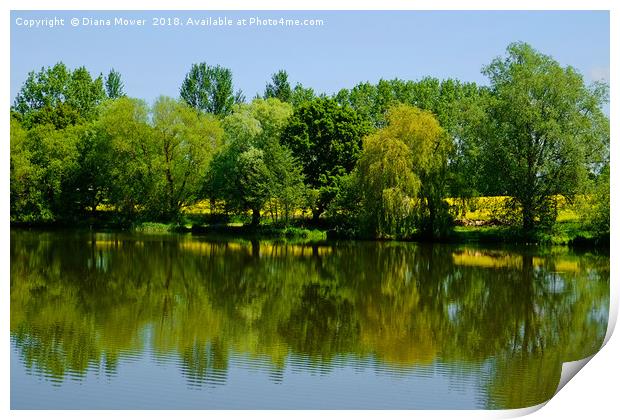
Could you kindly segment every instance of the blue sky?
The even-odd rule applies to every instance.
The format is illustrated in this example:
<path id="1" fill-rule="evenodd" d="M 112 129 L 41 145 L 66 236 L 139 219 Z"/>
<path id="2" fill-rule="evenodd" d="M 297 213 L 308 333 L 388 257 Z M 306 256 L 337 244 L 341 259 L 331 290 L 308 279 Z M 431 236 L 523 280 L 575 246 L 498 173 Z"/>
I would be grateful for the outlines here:
<path id="1" fill-rule="evenodd" d="M 11 98 L 15 97 L 28 72 L 62 61 L 71 68 L 84 65 L 94 74 L 107 73 L 112 67 L 121 72 L 127 94 L 152 102 L 159 95 L 178 97 L 179 87 L 191 64 L 204 61 L 210 64 L 220 64 L 233 70 L 235 88 L 241 88 L 248 99 L 262 91 L 271 74 L 281 68 L 287 70 L 291 80 L 330 94 L 363 81 L 375 82 L 382 78 L 418 79 L 427 75 L 486 83 L 479 70 L 495 57 L 502 55 L 510 41 L 525 41 L 544 53 L 552 56 L 563 65 L 575 66 L 588 82 L 600 79 L 609 80 L 609 13 L 593 11 L 362 11 L 245 12 L 235 11 L 162 12 L 148 11 L 131 12 L 61 11 L 29 12 L 12 11 L 11 16 Z M 184 23 L 188 17 L 225 17 L 235 20 L 252 17 L 273 18 L 324 19 L 322 27 L 151 27 L 153 17 L 179 17 Z M 147 19 L 145 27 L 119 27 L 70 26 L 70 19 L 89 17 L 104 19 L 118 17 Z M 16 19 L 40 19 L 54 17 L 63 18 L 66 26 L 29 28 L 16 25 Z"/>

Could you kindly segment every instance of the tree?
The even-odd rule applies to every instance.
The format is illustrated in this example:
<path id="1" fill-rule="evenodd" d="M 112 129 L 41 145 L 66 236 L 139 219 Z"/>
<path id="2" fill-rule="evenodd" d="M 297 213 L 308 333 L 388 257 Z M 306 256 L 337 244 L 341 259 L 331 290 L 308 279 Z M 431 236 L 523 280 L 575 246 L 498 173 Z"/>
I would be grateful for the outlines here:
<path id="1" fill-rule="evenodd" d="M 145 208 L 151 199 L 154 190 L 156 165 L 154 165 L 157 149 L 153 139 L 152 129 L 149 124 L 149 108 L 143 101 L 126 97 L 104 103 L 100 112 L 100 116 L 95 125 L 95 129 L 100 131 L 100 135 L 105 137 L 100 141 L 109 142 L 110 152 L 108 159 L 114 163 L 110 168 L 108 182 L 109 200 L 124 221 L 131 222 L 139 215 L 140 210 Z"/>
<path id="2" fill-rule="evenodd" d="M 446 215 L 444 199 L 445 174 L 451 145 L 449 138 L 431 113 L 408 105 L 401 105 L 391 107 L 387 114 L 388 125 L 365 138 L 363 150 L 349 185 L 354 190 L 355 198 L 348 197 L 348 203 L 357 209 L 358 230 L 373 237 L 408 237 L 416 231 L 436 238 L 444 234 L 449 225 Z"/>
<path id="3" fill-rule="evenodd" d="M 392 137 L 384 137 L 380 132 L 368 137 L 364 140 L 364 148 L 360 158 L 355 176 L 355 186 L 360 193 L 360 199 L 361 213 L 358 220 L 360 230 L 365 234 L 375 237 L 390 236 L 403 237 L 412 232 L 413 209 L 418 203 L 417 197 L 420 187 L 420 179 L 414 172 L 412 150 L 400 139 Z"/>
<path id="4" fill-rule="evenodd" d="M 270 185 L 273 180 L 268 167 L 265 162 L 265 153 L 251 145 L 248 149 L 240 153 L 235 163 L 236 177 L 235 187 L 237 191 L 236 196 L 239 200 L 237 205 L 241 208 L 249 208 L 252 212 L 252 226 L 258 226 L 260 222 L 260 212 L 269 197 L 270 189 Z"/>
<path id="5" fill-rule="evenodd" d="M 120 73 L 112 69 L 109 73 L 105 80 L 105 85 L 107 97 L 111 99 L 116 99 L 125 96 L 124 89 L 124 84 L 122 81 Z"/>
<path id="6" fill-rule="evenodd" d="M 42 68 L 37 74 L 33 71 L 30 72 L 15 99 L 13 109 L 22 116 L 26 116 L 47 106 L 54 107 L 65 100 L 66 89 L 70 76 L 70 72 L 63 63 L 58 63 L 52 67 Z"/>
<path id="7" fill-rule="evenodd" d="M 282 143 L 289 147 L 302 166 L 306 184 L 311 188 L 319 191 L 318 199 L 312 209 L 314 221 L 316 221 L 336 195 L 338 184 L 338 178 L 351 172 L 354 167 L 361 149 L 362 138 L 369 132 L 370 127 L 351 107 L 339 105 L 335 100 L 326 98 L 318 98 L 309 102 L 305 102 L 296 109 L 282 135 Z"/>
<path id="8" fill-rule="evenodd" d="M 293 89 L 291 94 L 291 98 L 290 102 L 293 106 L 295 110 L 297 108 L 301 105 L 306 102 L 311 101 L 317 97 L 313 89 L 311 88 L 305 88 L 301 83 L 297 83 Z"/>
<path id="9" fill-rule="evenodd" d="M 96 110 L 98 106 L 105 98 L 105 93 L 101 76 L 94 79 L 84 67 L 80 67 L 71 72 L 62 62 L 51 67 L 43 68 L 37 73 L 31 71 L 15 99 L 12 110 L 18 114 L 24 127 L 29 129 L 36 125 L 52 124 L 59 129 L 78 124 L 82 121 L 92 121 L 96 116 Z"/>
<path id="10" fill-rule="evenodd" d="M 584 209 L 586 226 L 592 230 L 597 236 L 602 237 L 609 236 L 610 232 L 610 166 L 608 162 L 601 170 L 594 183 L 592 189 L 586 196 Z"/>
<path id="11" fill-rule="evenodd" d="M 518 215 L 525 233 L 530 233 L 540 226 L 554 224 L 556 216 L 554 197 L 559 194 L 570 197 L 579 192 L 588 174 L 605 161 L 609 142 L 609 122 L 600 108 L 606 99 L 606 86 L 586 87 L 581 76 L 573 67 L 563 67 L 550 57 L 539 53 L 526 43 L 513 43 L 508 46 L 506 58 L 496 58 L 482 71 L 490 80 L 491 96 L 488 107 L 489 126 L 483 140 L 487 176 L 497 181 L 507 195 L 512 197 L 511 204 L 519 211 Z"/>
<path id="12" fill-rule="evenodd" d="M 488 177 L 484 177 L 480 169 L 482 165 L 481 161 L 482 149 L 480 134 L 487 123 L 487 118 L 485 105 L 488 99 L 488 90 L 480 88 L 473 84 L 465 86 L 466 92 L 456 98 L 450 103 L 446 104 L 447 109 L 441 114 L 450 117 L 444 119 L 448 127 L 443 126 L 452 138 L 453 151 L 449 158 L 448 181 L 449 196 L 458 200 L 455 207 L 462 217 L 465 217 L 472 198 L 482 195 L 496 195 L 496 183 L 489 183 Z"/>
<path id="13" fill-rule="evenodd" d="M 368 82 L 364 82 L 355 86 L 350 90 L 346 89 L 342 89 L 335 95 L 335 99 L 343 106 L 347 105 L 353 108 L 358 114 L 372 125 L 378 127 L 383 125 L 384 116 L 383 115 L 384 110 L 379 109 L 376 99 L 377 93 L 377 87 Z"/>
<path id="14" fill-rule="evenodd" d="M 152 112 L 154 145 L 156 151 L 154 168 L 157 172 L 157 178 L 151 208 L 156 212 L 156 216 L 168 220 L 173 220 L 179 217 L 182 208 L 197 201 L 203 188 L 205 175 L 215 151 L 220 147 L 223 131 L 219 121 L 213 116 L 206 114 L 198 114 L 187 105 L 168 97 L 159 97 L 154 105 Z"/>
<path id="15" fill-rule="evenodd" d="M 39 186 L 39 169 L 31 161 L 32 157 L 27 142 L 27 132 L 21 125 L 17 119 L 13 117 L 10 122 L 10 207 L 11 221 L 33 221 L 52 218 L 52 216 L 43 200 Z"/>
<path id="16" fill-rule="evenodd" d="M 271 82 L 267 83 L 263 97 L 265 99 L 272 98 L 276 98 L 283 102 L 291 102 L 293 92 L 290 85 L 287 72 L 284 70 L 280 70 L 273 74 L 271 78 Z"/>
<path id="17" fill-rule="evenodd" d="M 186 76 L 181 86 L 180 95 L 185 102 L 192 107 L 200 111 L 213 114 L 220 116 L 225 116 L 231 113 L 235 103 L 242 102 L 244 98 L 241 92 L 234 93 L 233 89 L 232 70 L 219 66 L 208 66 L 205 62 L 197 64 L 193 64 L 189 72 Z"/>
<path id="18" fill-rule="evenodd" d="M 98 207 L 109 196 L 109 192 L 112 187 L 110 183 L 111 173 L 115 164 L 111 159 L 112 154 L 110 141 L 103 131 L 94 122 L 84 126 L 76 143 L 77 155 L 77 165 L 68 181 L 67 199 L 75 205 L 75 211 L 79 214 L 89 210 L 94 217 Z"/>
<path id="19" fill-rule="evenodd" d="M 52 125 L 39 125 L 28 131 L 20 146 L 18 138 L 13 139 L 15 143 L 14 148 L 16 155 L 13 159 L 14 180 L 21 185 L 13 185 L 13 192 L 21 191 L 18 195 L 14 194 L 14 209 L 19 208 L 19 216 L 15 219 L 32 222 L 66 220 L 73 216 L 75 208 L 71 195 L 71 186 L 70 181 L 78 167 L 77 156 L 77 144 L 84 128 L 80 126 L 71 126 L 61 130 L 56 130 Z"/>
<path id="20" fill-rule="evenodd" d="M 303 185 L 300 168 L 287 148 L 280 144 L 280 136 L 292 112 L 292 106 L 272 98 L 267 100 L 257 99 L 250 104 L 238 105 L 233 114 L 225 118 L 224 123 L 226 138 L 225 147 L 216 156 L 213 161 L 209 186 L 212 196 L 224 199 L 231 209 L 239 211 L 252 211 L 252 225 L 257 226 L 260 222 L 260 213 L 269 200 L 275 200 L 274 206 L 284 207 L 285 219 L 297 200 L 297 191 L 302 191 Z"/>

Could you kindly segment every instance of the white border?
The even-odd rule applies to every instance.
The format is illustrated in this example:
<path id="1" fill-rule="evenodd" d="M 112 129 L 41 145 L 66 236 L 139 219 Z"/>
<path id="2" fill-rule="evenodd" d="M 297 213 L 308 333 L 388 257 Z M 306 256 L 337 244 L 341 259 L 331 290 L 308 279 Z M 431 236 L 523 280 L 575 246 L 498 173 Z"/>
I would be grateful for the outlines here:
<path id="1" fill-rule="evenodd" d="M 620 22 L 620 3 L 616 0 L 438 0 L 359 0 L 355 1 L 335 0 L 201 0 L 150 1 L 144 0 L 37 0 L 3 0 L 0 8 L 4 24 L 0 27 L 3 58 L 10 58 L 10 10 L 307 10 L 610 10 L 611 49 L 610 53 L 611 97 L 614 104 L 619 98 L 617 85 L 619 40 Z M 608 343 L 577 376 L 542 409 L 533 414 L 532 418 L 546 419 L 591 417 L 598 419 L 615 418 L 618 412 L 617 393 L 619 366 L 616 354 L 620 354 L 620 344 L 617 337 L 609 339 L 617 318 L 618 310 L 618 275 L 617 264 L 619 251 L 618 230 L 614 221 L 618 214 L 618 194 L 614 194 L 614 187 L 619 185 L 615 165 L 618 160 L 616 147 L 612 145 L 612 179 L 611 298 L 610 325 L 606 339 Z M 0 412 L 18 418 L 40 417 L 63 418 L 81 418 L 86 414 L 78 411 L 47 411 L 43 412 L 9 411 L 10 378 L 9 373 L 9 281 L 9 177 L 9 114 L 6 108 L 0 120 L 3 143 L 0 164 L 4 175 L 0 181 L 2 202 L 0 220 L 4 220 L 0 237 L 5 238 L 0 244 L 3 271 L 0 296 L 4 305 L 1 314 L 3 344 L 0 348 L 1 385 Z M 331 411 L 327 412 L 299 411 L 294 412 L 278 411 L 237 412 L 231 411 L 179 411 L 174 414 L 195 418 L 211 417 L 232 418 L 239 415 L 262 419 L 289 418 L 313 419 L 318 415 L 331 418 L 352 417 L 373 418 L 377 415 L 398 418 L 485 418 L 512 417 L 534 411 L 539 407 L 521 410 L 477 411 L 393 411 L 383 412 Z M 107 418 L 113 416 L 140 418 L 168 418 L 174 412 L 160 411 L 92 411 L 85 415 L 95 418 Z M 12 100 L 10 96 L 10 68 L 6 60 L 0 70 L 2 99 L 8 108 Z M 618 113 L 615 106 L 610 106 L 611 133 L 613 139 L 618 131 Z"/>

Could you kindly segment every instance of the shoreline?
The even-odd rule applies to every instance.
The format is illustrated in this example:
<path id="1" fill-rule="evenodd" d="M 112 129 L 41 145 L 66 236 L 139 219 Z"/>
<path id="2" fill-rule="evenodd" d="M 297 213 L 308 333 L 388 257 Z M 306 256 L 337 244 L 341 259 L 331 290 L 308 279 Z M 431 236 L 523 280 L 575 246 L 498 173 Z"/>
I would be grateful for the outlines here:
<path id="1" fill-rule="evenodd" d="M 329 240 L 345 240 L 371 242 L 406 242 L 452 244 L 484 244 L 533 246 L 566 246 L 570 248 L 608 251 L 610 246 L 609 236 L 598 237 L 591 235 L 585 235 L 577 229 L 571 231 L 559 222 L 560 230 L 553 232 L 541 233 L 534 239 L 526 237 L 516 229 L 506 226 L 455 226 L 448 236 L 439 239 L 417 236 L 406 238 L 373 238 L 338 234 L 336 231 L 325 226 L 302 225 L 298 226 L 276 226 L 267 224 L 256 227 L 244 224 L 212 224 L 208 225 L 144 222 L 126 225 L 98 220 L 91 223 L 85 221 L 76 223 L 60 222 L 29 223 L 21 222 L 10 222 L 10 229 L 50 231 L 63 230 L 83 230 L 105 232 L 121 232 L 143 234 L 188 234 L 213 235 L 221 238 L 255 240 L 276 240 L 318 242 Z"/>

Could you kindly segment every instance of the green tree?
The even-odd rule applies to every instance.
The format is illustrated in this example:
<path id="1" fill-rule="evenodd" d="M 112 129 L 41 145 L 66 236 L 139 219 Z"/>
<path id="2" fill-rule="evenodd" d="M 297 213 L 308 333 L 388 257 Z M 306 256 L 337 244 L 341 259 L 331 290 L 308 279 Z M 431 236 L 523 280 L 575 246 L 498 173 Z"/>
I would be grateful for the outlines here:
<path id="1" fill-rule="evenodd" d="M 596 235 L 603 236 L 608 236 L 610 232 L 610 167 L 608 162 L 603 168 L 597 177 L 592 194 L 587 207 L 588 213 L 586 220 L 588 220 L 590 226 Z"/>
<path id="2" fill-rule="evenodd" d="M 220 123 L 213 115 L 197 114 L 194 109 L 185 104 L 168 97 L 160 97 L 155 103 L 152 111 L 153 129 L 152 133 L 156 152 L 154 168 L 157 172 L 158 177 L 151 207 L 158 212 L 157 216 L 167 220 L 177 219 L 182 208 L 198 200 L 204 184 L 204 178 L 215 151 L 220 147 L 223 133 Z"/>
<path id="3" fill-rule="evenodd" d="M 71 71 L 62 62 L 51 67 L 43 68 L 38 72 L 30 72 L 14 101 L 13 110 L 19 115 L 21 122 L 25 128 L 29 129 L 36 125 L 44 125 L 50 123 L 59 129 L 85 121 L 92 121 L 96 116 L 96 110 L 98 106 L 105 98 L 105 93 L 101 76 L 93 79 L 89 72 L 83 66 Z"/>
<path id="4" fill-rule="evenodd" d="M 124 84 L 121 78 L 121 74 L 113 69 L 109 73 L 105 80 L 105 86 L 107 97 L 111 99 L 116 99 L 125 96 L 124 88 Z"/>
<path id="5" fill-rule="evenodd" d="M 71 185 L 70 181 L 78 167 L 78 156 L 77 145 L 83 130 L 83 126 L 70 126 L 62 130 L 57 130 L 50 125 L 36 127 L 28 131 L 25 146 L 30 163 L 34 169 L 34 183 L 29 190 L 32 194 L 26 201 L 36 202 L 37 212 L 31 213 L 33 221 L 51 221 L 68 219 L 74 215 L 75 206 L 71 199 Z"/>
<path id="6" fill-rule="evenodd" d="M 298 82 L 293 89 L 291 93 L 291 103 L 295 109 L 301 105 L 306 102 L 311 101 L 317 97 L 317 96 L 312 88 L 307 88 Z"/>
<path id="7" fill-rule="evenodd" d="M 43 219 L 51 219 L 52 216 L 43 199 L 39 185 L 40 170 L 32 162 L 31 152 L 28 147 L 27 138 L 27 133 L 16 118 L 11 118 L 10 125 L 10 213 L 11 221 L 35 221 Z"/>
<path id="8" fill-rule="evenodd" d="M 360 157 L 349 188 L 355 188 L 357 197 L 348 201 L 358 207 L 358 228 L 363 234 L 375 237 L 407 237 L 417 231 L 435 237 L 445 234 L 450 225 L 446 217 L 444 198 L 445 175 L 451 144 L 449 138 L 431 113 L 408 105 L 401 104 L 390 108 L 387 114 L 388 125 L 365 138 L 363 151 Z"/>
<path id="9" fill-rule="evenodd" d="M 342 104 L 348 104 L 367 120 L 375 127 L 383 127 L 387 122 L 387 112 L 389 108 L 399 103 L 411 105 L 421 109 L 433 112 L 440 123 L 450 133 L 453 125 L 457 123 L 462 116 L 457 107 L 458 101 L 478 94 L 478 88 L 475 83 L 464 83 L 454 79 L 441 80 L 431 77 L 426 77 L 417 81 L 407 81 L 396 78 L 391 80 L 381 79 L 376 85 L 366 82 L 354 86 L 351 90 L 343 89 L 335 95 L 335 99 Z"/>
<path id="10" fill-rule="evenodd" d="M 156 172 L 155 157 L 158 151 L 155 144 L 151 126 L 149 124 L 149 108 L 143 101 L 126 97 L 103 103 L 101 114 L 94 127 L 105 137 L 101 140 L 109 143 L 110 151 L 108 158 L 112 163 L 108 180 L 109 184 L 109 200 L 119 214 L 123 221 L 133 221 L 148 204 L 154 190 L 154 185 L 156 181 Z"/>
<path id="11" fill-rule="evenodd" d="M 287 72 L 284 70 L 280 70 L 273 74 L 271 78 L 271 82 L 267 83 L 263 97 L 265 99 L 272 98 L 276 98 L 283 102 L 291 102 L 293 92 L 290 85 Z"/>
<path id="12" fill-rule="evenodd" d="M 76 145 L 77 151 L 77 165 L 68 182 L 68 199 L 75 205 L 75 209 L 78 214 L 88 211 L 94 216 L 98 206 L 108 198 L 111 186 L 110 179 L 115 162 L 111 159 L 112 155 L 111 144 L 104 131 L 94 122 L 83 127 Z"/>
<path id="13" fill-rule="evenodd" d="M 413 224 L 413 210 L 418 204 L 417 196 L 420 188 L 420 179 L 414 172 L 412 163 L 413 157 L 411 149 L 400 139 L 392 137 L 384 137 L 381 132 L 367 137 L 364 141 L 364 148 L 358 163 L 358 169 L 355 173 L 356 188 L 360 191 L 360 204 L 362 212 L 359 216 L 360 229 L 363 234 L 375 237 L 389 236 L 404 237 L 412 232 Z"/>
<path id="14" fill-rule="evenodd" d="M 316 221 L 336 195 L 338 187 L 338 178 L 352 172 L 361 149 L 362 138 L 370 131 L 370 127 L 354 110 L 347 106 L 341 106 L 334 99 L 318 98 L 309 102 L 305 102 L 296 109 L 282 135 L 282 143 L 289 147 L 302 166 L 306 184 L 311 188 L 319 192 L 317 200 L 312 209 L 313 217 Z"/>
<path id="15" fill-rule="evenodd" d="M 260 222 L 261 212 L 269 200 L 275 200 L 274 206 L 283 208 L 285 220 L 299 199 L 298 192 L 304 190 L 300 169 L 288 149 L 280 144 L 280 136 L 292 112 L 292 106 L 273 98 L 265 100 L 257 99 L 250 104 L 238 105 L 235 112 L 224 120 L 226 136 L 226 144 L 223 150 L 214 158 L 209 185 L 212 196 L 224 199 L 231 209 L 241 211 L 252 210 L 252 224 L 256 227 Z"/>
<path id="16" fill-rule="evenodd" d="M 193 64 L 189 72 L 186 76 L 182 84 L 180 91 L 181 98 L 190 106 L 200 111 L 213 114 L 220 116 L 225 116 L 231 113 L 235 103 L 242 102 L 244 98 L 241 92 L 234 93 L 233 89 L 232 70 L 219 66 L 210 66 L 203 62 L 198 64 Z"/>
<path id="17" fill-rule="evenodd" d="M 248 149 L 240 153 L 235 162 L 235 177 L 236 181 L 234 185 L 237 191 L 234 196 L 238 198 L 237 205 L 240 208 L 246 208 L 252 210 L 252 226 L 258 226 L 260 222 L 260 212 L 269 197 L 270 190 L 270 186 L 273 180 L 271 172 L 265 162 L 265 153 L 251 145 Z"/>
<path id="18" fill-rule="evenodd" d="M 591 87 L 586 86 L 581 75 L 572 67 L 563 67 L 550 57 L 542 54 L 525 43 L 513 43 L 507 47 L 507 57 L 497 58 L 484 68 L 483 73 L 490 79 L 492 96 L 488 108 L 489 129 L 483 140 L 487 176 L 497 180 L 507 195 L 513 197 L 512 206 L 519 210 L 519 218 L 524 232 L 530 233 L 540 226 L 549 225 L 555 223 L 556 213 L 552 198 L 558 194 L 570 197 L 579 192 L 590 171 L 606 159 L 609 141 L 609 123 L 601 109 L 606 97 L 606 88 L 599 85 Z"/>
<path id="19" fill-rule="evenodd" d="M 484 177 L 480 168 L 482 164 L 482 149 L 480 133 L 484 132 L 484 128 L 487 124 L 486 103 L 489 92 L 472 84 L 468 86 L 470 91 L 455 99 L 449 106 L 449 110 L 442 115 L 451 115 L 447 122 L 448 128 L 444 127 L 449 133 L 452 139 L 453 149 L 450 157 L 447 177 L 449 196 L 458 200 L 455 210 L 464 218 L 472 198 L 481 195 L 496 195 L 496 184 L 490 181 L 488 177 Z"/>
<path id="20" fill-rule="evenodd" d="M 335 99 L 342 105 L 348 105 L 354 109 L 360 116 L 374 126 L 378 127 L 383 125 L 384 119 L 383 112 L 386 110 L 381 110 L 377 105 L 377 87 L 368 82 L 364 82 L 354 86 L 351 90 L 347 89 L 342 89 L 335 95 Z"/>

